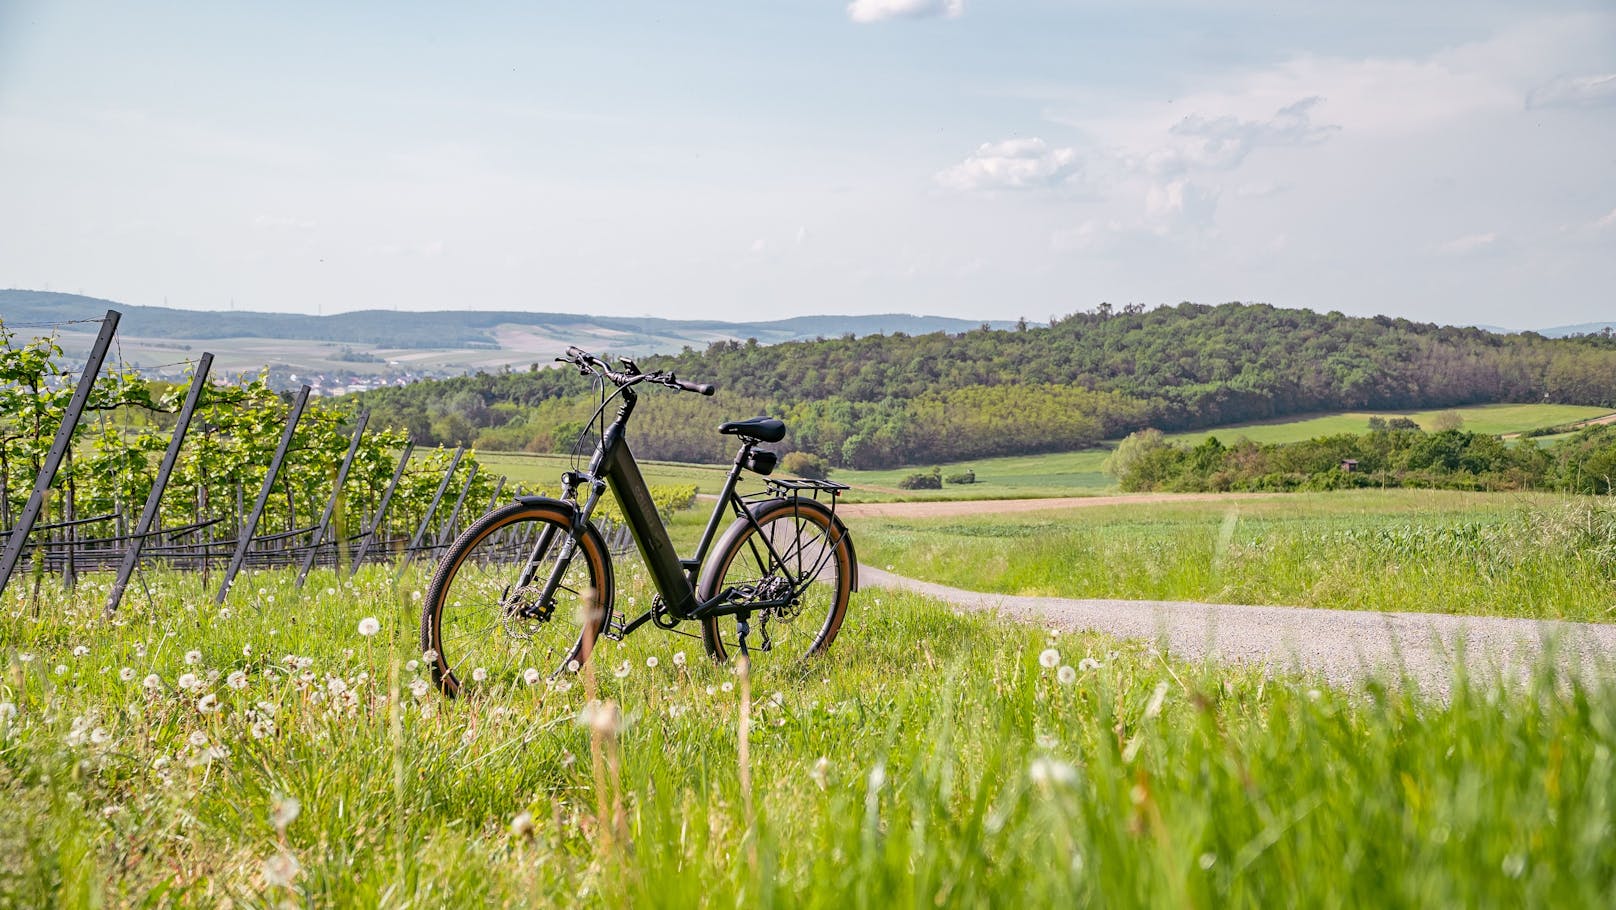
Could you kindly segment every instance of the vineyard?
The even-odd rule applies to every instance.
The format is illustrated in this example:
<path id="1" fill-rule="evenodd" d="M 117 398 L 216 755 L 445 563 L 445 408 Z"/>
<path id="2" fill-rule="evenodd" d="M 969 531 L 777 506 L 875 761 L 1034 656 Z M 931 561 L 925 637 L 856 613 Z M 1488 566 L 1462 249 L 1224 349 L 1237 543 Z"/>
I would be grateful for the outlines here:
<path id="1" fill-rule="evenodd" d="M 0 326 L 0 522 L 6 542 L 0 589 L 28 574 L 36 592 L 46 573 L 59 573 L 70 588 L 83 570 L 118 568 L 106 608 L 113 610 L 142 557 L 208 573 L 219 571 L 219 601 L 243 567 L 298 566 L 301 579 L 315 564 L 354 571 L 364 561 L 426 558 L 502 497 L 529 492 L 490 475 L 466 449 L 417 451 L 404 431 L 369 426 L 369 413 L 311 397 L 308 386 L 286 398 L 270 389 L 262 376 L 223 384 L 210 378 L 211 353 L 192 361 L 188 380 L 176 384 L 150 380 L 123 365 L 115 347 L 117 313 L 109 312 L 88 362 L 75 375 L 62 361 L 62 351 L 49 336 L 20 342 L 15 330 L 53 325 Z M 655 490 L 659 505 L 668 510 L 690 503 L 694 489 Z"/>

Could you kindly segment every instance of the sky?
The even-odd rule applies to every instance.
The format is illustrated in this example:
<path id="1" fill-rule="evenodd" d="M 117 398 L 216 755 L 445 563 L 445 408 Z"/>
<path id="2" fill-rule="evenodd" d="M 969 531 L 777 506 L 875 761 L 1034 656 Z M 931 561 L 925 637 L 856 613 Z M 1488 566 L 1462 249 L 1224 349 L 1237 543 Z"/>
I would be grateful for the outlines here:
<path id="1" fill-rule="evenodd" d="M 137 304 L 326 313 L 357 309 L 509 309 L 752 320 L 810 314 L 902 312 L 1033 321 L 1110 304 L 1243 301 L 1523 329 L 1616 319 L 1616 16 L 1608 1 L 1060 2 L 1049 0 L 744 0 L 732 3 L 106 2 L 0 0 L 0 287 L 59 290 Z"/>

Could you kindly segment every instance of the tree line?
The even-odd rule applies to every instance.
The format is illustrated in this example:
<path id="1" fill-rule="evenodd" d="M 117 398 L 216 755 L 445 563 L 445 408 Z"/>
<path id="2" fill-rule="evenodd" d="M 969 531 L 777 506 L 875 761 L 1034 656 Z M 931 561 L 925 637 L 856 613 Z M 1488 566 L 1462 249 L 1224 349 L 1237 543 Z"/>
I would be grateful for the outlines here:
<path id="1" fill-rule="evenodd" d="M 1555 402 L 1616 407 L 1616 339 L 1607 334 L 1551 339 L 1529 333 L 1506 335 L 1386 317 L 1362 318 L 1253 304 L 1183 304 L 1155 309 L 1102 307 L 1035 326 L 913 336 L 898 333 L 768 345 L 731 341 L 640 360 L 644 366 L 719 385 L 717 401 L 662 394 L 637 413 L 630 437 L 642 456 L 703 461 L 726 457 L 711 428 L 722 420 L 768 412 L 788 421 L 787 448 L 820 456 L 833 465 L 866 468 L 1080 448 L 1148 426 L 1174 431 L 1346 409 L 1404 410 L 1503 402 Z M 528 372 L 466 376 L 362 393 L 380 418 L 426 441 L 545 451 L 569 448 L 590 411 L 588 382 L 567 370 L 536 369 Z"/>

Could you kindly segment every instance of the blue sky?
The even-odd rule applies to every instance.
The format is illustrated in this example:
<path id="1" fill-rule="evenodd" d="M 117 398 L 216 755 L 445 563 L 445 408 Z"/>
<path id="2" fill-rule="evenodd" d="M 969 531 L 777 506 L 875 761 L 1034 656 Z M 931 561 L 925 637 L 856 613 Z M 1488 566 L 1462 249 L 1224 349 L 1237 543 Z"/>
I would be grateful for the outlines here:
<path id="1" fill-rule="evenodd" d="M 0 1 L 0 286 L 76 291 L 138 304 L 324 312 L 363 308 L 499 308 L 749 319 L 815 313 L 908 312 L 1037 320 L 1099 304 L 1246 301 L 1524 328 L 1616 317 L 1616 11 L 1601 3 L 1081 3 L 968 0 L 756 0 L 726 4 L 114 3 Z"/>

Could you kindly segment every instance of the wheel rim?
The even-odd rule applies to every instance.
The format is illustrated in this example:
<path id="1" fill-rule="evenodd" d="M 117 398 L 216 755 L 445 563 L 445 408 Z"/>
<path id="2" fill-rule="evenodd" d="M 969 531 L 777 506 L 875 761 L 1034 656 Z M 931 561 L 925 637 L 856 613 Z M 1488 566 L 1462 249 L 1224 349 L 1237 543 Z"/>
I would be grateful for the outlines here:
<path id="1" fill-rule="evenodd" d="M 851 581 L 845 568 L 845 532 L 816 512 L 785 507 L 759 519 L 760 528 L 749 527 L 725 555 L 726 560 L 709 588 L 704 582 L 704 597 L 732 588 L 756 591 L 754 599 L 767 602 L 789 590 L 796 592 L 796 605 L 763 608 L 751 617 L 748 647 L 754 659 L 763 654 L 789 658 L 807 657 L 826 648 L 839 629 Z M 724 617 L 705 623 L 709 646 L 720 659 L 734 658 L 739 649 L 736 619 Z M 765 633 L 771 641 L 771 651 L 762 651 Z"/>
<path id="2" fill-rule="evenodd" d="M 600 609 L 609 605 L 610 592 L 602 555 L 592 535 L 584 534 L 556 593 L 550 620 L 521 619 L 512 608 L 536 602 L 565 540 L 565 525 L 551 516 L 527 514 L 473 529 L 468 545 L 454 547 L 452 559 L 434 582 L 429 647 L 438 651 L 434 674 L 441 688 L 450 694 L 532 685 L 587 658 L 603 624 Z M 517 586 L 521 569 L 547 527 L 554 530 L 530 585 Z M 593 619 L 585 618 L 586 608 L 594 612 Z"/>

